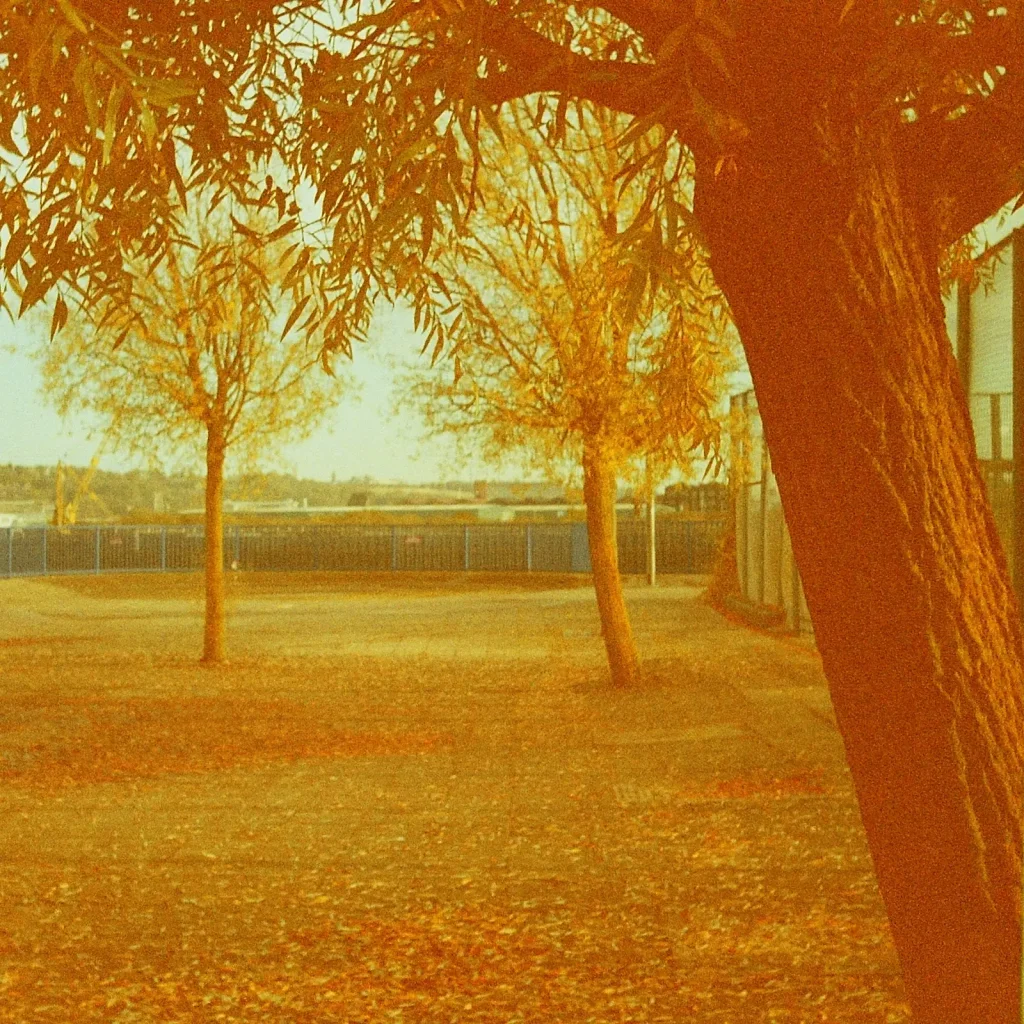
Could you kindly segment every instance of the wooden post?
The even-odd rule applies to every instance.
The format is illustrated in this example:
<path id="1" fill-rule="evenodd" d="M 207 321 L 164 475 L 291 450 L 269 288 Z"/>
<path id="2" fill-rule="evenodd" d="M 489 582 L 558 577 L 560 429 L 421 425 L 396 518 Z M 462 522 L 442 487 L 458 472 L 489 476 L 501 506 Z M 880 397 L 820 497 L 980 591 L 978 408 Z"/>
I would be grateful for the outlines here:
<path id="1" fill-rule="evenodd" d="M 649 485 L 648 495 L 648 577 L 650 586 L 656 586 L 656 516 L 655 487 L 652 479 Z"/>
<path id="2" fill-rule="evenodd" d="M 1013 378 L 1012 414 L 1013 504 L 1013 578 L 1019 604 L 1024 609 L 1024 229 L 1019 228 L 1014 231 L 1012 242 L 1012 356 Z"/>
<path id="3" fill-rule="evenodd" d="M 532 571 L 532 535 L 531 524 L 526 524 L 526 567 L 527 571 Z"/>
<path id="4" fill-rule="evenodd" d="M 737 555 L 741 544 L 743 553 L 740 584 L 743 598 L 748 598 L 749 568 L 748 507 L 749 500 L 747 459 L 749 454 L 749 425 L 747 403 L 748 392 L 740 396 L 737 404 L 741 410 L 742 422 L 739 429 L 738 458 L 734 472 L 738 472 L 739 480 L 736 496 Z"/>
<path id="5" fill-rule="evenodd" d="M 98 574 L 100 572 L 101 550 L 101 529 L 98 525 L 95 527 L 94 540 L 94 572 Z"/>
<path id="6" fill-rule="evenodd" d="M 13 575 L 13 546 L 14 528 L 12 524 L 8 529 L 7 569 L 8 578 Z"/>
<path id="7" fill-rule="evenodd" d="M 762 429 L 760 440 L 761 480 L 760 503 L 760 519 L 761 549 L 760 553 L 761 557 L 760 586 L 759 598 L 761 605 L 766 602 L 767 551 L 767 498 L 768 476 L 770 469 L 767 450 Z"/>
<path id="8" fill-rule="evenodd" d="M 1012 544 L 1013 556 L 1013 580 L 1020 608 L 1024 610 L 1024 228 L 1017 228 L 1012 235 L 1012 313 L 1011 321 L 1013 394 L 1012 401 L 1013 518 Z M 1021 960 L 1021 1018 L 1024 1022 L 1024 958 Z M 1024 930 L 1022 930 L 1022 945 L 1024 945 Z"/>
<path id="9" fill-rule="evenodd" d="M 42 574 L 46 575 L 48 570 L 47 559 L 47 527 L 43 525 L 42 530 Z"/>
<path id="10" fill-rule="evenodd" d="M 469 571 L 470 567 L 470 528 L 468 524 L 464 526 L 464 571 Z"/>
<path id="11" fill-rule="evenodd" d="M 167 565 L 167 527 L 162 525 L 160 537 L 160 568 L 161 572 L 166 571 Z"/>
<path id="12" fill-rule="evenodd" d="M 957 359 L 963 388 L 969 404 L 972 384 L 973 339 L 971 321 L 971 289 L 966 281 L 960 280 L 957 287 Z"/>
<path id="13" fill-rule="evenodd" d="M 791 596 L 794 619 L 794 631 L 799 634 L 802 630 L 801 595 L 801 583 L 798 568 L 792 546 L 792 540 L 787 530 L 788 545 L 790 554 L 791 572 Z"/>
<path id="14" fill-rule="evenodd" d="M 391 526 L 391 570 L 393 571 L 397 569 L 398 559 L 398 553 L 397 530 L 395 526 Z"/>

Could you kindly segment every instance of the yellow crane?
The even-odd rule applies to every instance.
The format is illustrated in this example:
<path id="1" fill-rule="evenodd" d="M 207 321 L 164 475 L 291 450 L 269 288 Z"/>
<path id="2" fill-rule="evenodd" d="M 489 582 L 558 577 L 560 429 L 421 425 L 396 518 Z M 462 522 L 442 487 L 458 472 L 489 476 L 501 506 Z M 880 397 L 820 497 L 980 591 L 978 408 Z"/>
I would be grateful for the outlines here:
<path id="1" fill-rule="evenodd" d="M 70 501 L 65 501 L 65 477 L 68 471 L 60 460 L 56 468 L 56 488 L 53 525 L 60 527 L 75 524 L 79 503 L 91 493 L 89 489 L 107 443 L 105 438 L 78 481 L 74 493 Z"/>

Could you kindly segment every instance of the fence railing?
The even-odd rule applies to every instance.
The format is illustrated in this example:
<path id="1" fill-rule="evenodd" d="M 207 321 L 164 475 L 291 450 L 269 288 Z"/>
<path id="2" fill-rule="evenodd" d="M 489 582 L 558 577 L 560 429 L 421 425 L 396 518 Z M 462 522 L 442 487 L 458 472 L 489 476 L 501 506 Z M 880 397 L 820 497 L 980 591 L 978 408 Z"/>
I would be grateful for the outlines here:
<path id="1" fill-rule="evenodd" d="M 731 398 L 732 426 L 732 470 L 735 476 L 737 569 L 743 596 L 752 603 L 780 609 L 789 628 L 795 631 L 812 631 L 810 616 L 798 571 L 776 481 L 761 430 L 761 424 L 753 392 L 747 392 Z"/>
<path id="2" fill-rule="evenodd" d="M 794 558 L 775 477 L 763 438 L 757 404 L 752 391 L 731 397 L 732 465 L 736 498 L 737 567 L 743 595 L 751 602 L 783 609 L 786 623 L 794 630 L 811 630 L 810 617 Z M 1012 574 L 1014 570 L 1013 530 L 1014 523 L 1013 462 L 1006 457 L 1011 448 L 1012 407 L 1009 394 L 976 394 L 972 396 L 972 413 L 979 454 L 979 466 Z"/>
<path id="3" fill-rule="evenodd" d="M 226 526 L 224 533 L 225 569 L 244 571 L 494 571 L 589 572 L 590 566 L 585 523 L 394 526 L 344 525 Z M 206 537 L 202 526 L 67 525 L 0 528 L 0 576 L 120 572 L 185 572 L 202 570 Z M 658 571 L 665 573 L 706 573 L 712 570 L 726 519 L 721 517 L 693 520 L 664 519 L 657 524 L 655 543 Z M 618 522 L 619 569 L 625 574 L 644 573 L 647 563 L 647 526 L 638 520 Z"/>

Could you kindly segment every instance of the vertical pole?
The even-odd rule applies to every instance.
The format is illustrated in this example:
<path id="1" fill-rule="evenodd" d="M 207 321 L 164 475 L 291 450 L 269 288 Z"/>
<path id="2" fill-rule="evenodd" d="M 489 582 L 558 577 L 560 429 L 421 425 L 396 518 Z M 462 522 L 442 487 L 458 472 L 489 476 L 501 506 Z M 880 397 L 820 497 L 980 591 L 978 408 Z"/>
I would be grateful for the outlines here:
<path id="1" fill-rule="evenodd" d="M 972 384 L 973 338 L 971 320 L 971 288 L 966 281 L 960 280 L 957 287 L 957 359 L 963 388 L 969 404 Z"/>
<path id="2" fill-rule="evenodd" d="M 232 569 L 238 569 L 240 562 L 240 527 L 236 524 L 233 528 L 233 562 Z"/>
<path id="3" fill-rule="evenodd" d="M 43 525 L 42 530 L 42 574 L 46 575 L 48 570 L 47 561 L 47 527 Z"/>
<path id="4" fill-rule="evenodd" d="M 1013 506 L 1013 580 L 1020 608 L 1024 608 L 1024 229 L 1017 228 L 1012 237 L 1012 378 L 1013 382 L 1012 413 Z M 1021 1010 L 1024 1021 L 1024 958 L 1022 958 L 1022 989 Z M 1022 930 L 1022 945 L 1024 945 L 1024 930 Z"/>
<path id="5" fill-rule="evenodd" d="M 1003 458 L 1002 445 L 1001 400 L 1001 394 L 995 393 L 989 396 L 990 404 L 991 459 L 996 462 L 1001 462 Z"/>
<path id="6" fill-rule="evenodd" d="M 94 540 L 94 572 L 98 574 L 100 572 L 101 550 L 101 529 L 98 525 L 95 527 Z"/>
<path id="7" fill-rule="evenodd" d="M 1013 579 L 1019 605 L 1024 609 L 1024 229 L 1019 228 L 1013 233 L 1012 248 L 1012 347 L 1013 393 L 1012 400 L 1013 520 L 1012 554 L 1013 558 Z"/>
<path id="8" fill-rule="evenodd" d="M 656 583 L 656 514 L 655 487 L 652 480 L 649 485 L 648 502 L 648 569 L 649 585 L 653 587 Z"/>
<path id="9" fill-rule="evenodd" d="M 526 567 L 527 571 L 532 571 L 532 528 L 529 522 L 526 526 Z"/>
<path id="10" fill-rule="evenodd" d="M 397 530 L 394 524 L 391 528 L 391 570 L 393 571 L 397 569 L 398 561 Z"/>
<path id="11" fill-rule="evenodd" d="M 791 535 L 789 538 L 789 544 L 791 567 L 791 582 L 792 600 L 794 612 L 794 631 L 799 634 L 802 629 L 801 598 L 801 582 L 798 568 L 792 546 Z"/>
<path id="12" fill-rule="evenodd" d="M 785 556 L 785 550 L 787 538 L 787 529 L 784 512 L 780 507 L 779 522 L 779 540 L 778 579 L 777 594 L 779 603 L 784 609 L 785 603 L 783 572 L 783 564 Z"/>
<path id="13" fill-rule="evenodd" d="M 8 529 L 7 568 L 7 573 L 8 577 L 13 576 L 13 545 L 14 529 L 12 525 Z"/>
<path id="14" fill-rule="evenodd" d="M 468 524 L 464 526 L 464 570 L 469 572 L 470 566 L 470 528 Z"/>
<path id="15" fill-rule="evenodd" d="M 749 490 L 748 483 L 749 469 L 747 464 L 749 456 L 749 420 L 748 403 L 749 391 L 740 396 L 739 405 L 741 409 L 742 422 L 740 427 L 739 462 L 740 481 L 737 505 L 737 544 L 737 548 L 742 541 L 743 558 L 742 563 L 743 568 L 741 584 L 743 598 L 749 598 L 748 588 L 749 576 Z"/>
<path id="16" fill-rule="evenodd" d="M 767 554 L 767 498 L 768 476 L 770 470 L 767 450 L 762 429 L 760 442 L 761 470 L 760 515 L 761 551 L 760 593 L 759 598 L 761 604 L 765 604 L 766 594 Z"/>
<path id="17" fill-rule="evenodd" d="M 167 527 L 162 525 L 160 536 L 160 568 L 161 572 L 165 572 L 167 568 Z"/>

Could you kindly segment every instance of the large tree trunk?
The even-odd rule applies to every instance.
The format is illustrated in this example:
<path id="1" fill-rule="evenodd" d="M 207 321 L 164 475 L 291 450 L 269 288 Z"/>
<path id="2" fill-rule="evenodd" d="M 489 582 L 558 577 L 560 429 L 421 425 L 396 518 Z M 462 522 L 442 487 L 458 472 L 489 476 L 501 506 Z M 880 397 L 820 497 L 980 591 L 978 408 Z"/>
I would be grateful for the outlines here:
<path id="1" fill-rule="evenodd" d="M 619 687 L 628 687 L 640 682 L 639 659 L 623 594 L 617 555 L 615 495 L 615 477 L 607 461 L 597 449 L 586 448 L 584 454 L 584 492 L 592 573 L 602 629 L 613 685 Z"/>
<path id="2" fill-rule="evenodd" d="M 1016 1024 L 1020 1021 L 1022 782 L 1024 778 L 1024 682 L 1020 617 L 976 460 L 966 402 L 945 327 L 928 219 L 890 139 L 879 127 L 840 132 L 824 113 L 817 123 L 772 108 L 730 162 L 698 155 L 697 211 L 711 248 L 714 272 L 731 305 L 752 374 L 764 428 L 879 883 L 916 1022 Z M 790 85 L 811 95 L 816 87 L 799 82 Z M 779 104 L 798 102 L 781 88 Z"/>
<path id="3" fill-rule="evenodd" d="M 225 452 L 225 443 L 221 432 L 212 426 L 208 430 L 206 457 L 205 514 L 205 614 L 202 662 L 206 664 L 219 664 L 225 660 L 225 617 L 223 519 L 223 483 Z"/>

